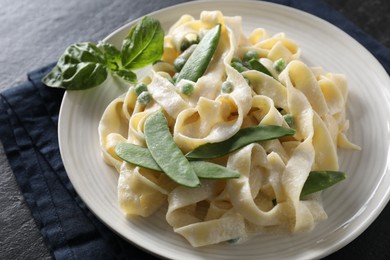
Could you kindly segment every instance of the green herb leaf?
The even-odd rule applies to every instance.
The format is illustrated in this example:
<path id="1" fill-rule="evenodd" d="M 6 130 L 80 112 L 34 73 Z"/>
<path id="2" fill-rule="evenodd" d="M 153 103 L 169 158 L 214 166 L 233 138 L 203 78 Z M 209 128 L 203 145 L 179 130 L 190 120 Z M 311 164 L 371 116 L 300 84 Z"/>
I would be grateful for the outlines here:
<path id="1" fill-rule="evenodd" d="M 154 18 L 146 16 L 134 27 L 133 27 L 128 35 L 124 40 L 122 45 L 121 54 L 122 67 L 123 67 L 129 70 L 141 68 L 153 63 L 158 60 L 162 57 L 163 51 L 164 32 L 158 20 Z"/>
<path id="2" fill-rule="evenodd" d="M 207 68 L 214 54 L 218 44 L 220 36 L 221 26 L 220 24 L 209 30 L 201 40 L 187 61 L 182 68 L 177 78 L 176 83 L 183 79 L 189 80 L 195 82 L 203 75 Z"/>
<path id="3" fill-rule="evenodd" d="M 145 123 L 144 129 L 145 139 L 149 150 L 153 158 L 164 172 L 174 181 L 182 185 L 189 187 L 198 187 L 200 184 L 199 180 L 192 167 L 179 148 L 174 141 L 168 127 L 166 119 L 162 112 L 160 111 L 148 117 Z"/>
<path id="4" fill-rule="evenodd" d="M 103 52 L 92 43 L 77 43 L 79 44 L 74 44 L 68 47 L 60 58 L 57 64 L 50 73 L 47 74 L 42 80 L 43 83 L 49 87 L 64 88 L 71 90 L 81 90 L 91 88 L 99 85 L 104 82 L 107 77 L 107 71 L 106 60 Z"/>
<path id="5" fill-rule="evenodd" d="M 124 80 L 130 83 L 136 83 L 137 81 L 137 76 L 133 71 L 122 68 L 123 69 L 118 70 L 113 72 L 114 74 L 120 77 Z"/>
<path id="6" fill-rule="evenodd" d="M 344 172 L 336 171 L 311 171 L 304 185 L 300 195 L 301 198 L 312 193 L 314 193 L 325 189 L 330 187 L 343 180 L 346 178 L 346 174 Z"/>
<path id="7" fill-rule="evenodd" d="M 261 125 L 258 126 L 240 129 L 235 135 L 228 139 L 224 141 L 216 143 L 208 143 L 200 146 L 186 154 L 187 158 L 192 160 L 217 158 L 237 150 L 251 143 L 268 140 L 274 139 L 286 136 L 290 136 L 295 134 L 294 130 L 290 128 L 286 128 L 278 126 Z"/>
<path id="8" fill-rule="evenodd" d="M 104 56 L 106 60 L 107 68 L 111 71 L 116 71 L 119 69 L 121 62 L 121 54 L 119 50 L 116 47 L 109 43 L 105 42 L 100 42 L 98 45 L 103 51 Z"/>
<path id="9" fill-rule="evenodd" d="M 163 52 L 163 48 L 164 32 L 161 27 L 159 21 L 153 18 L 145 17 L 144 19 L 131 28 L 129 35 L 124 39 L 121 51 L 111 44 L 102 42 L 97 46 L 92 43 L 82 43 L 74 44 L 68 47 L 60 58 L 56 66 L 43 78 L 42 82 L 46 85 L 50 87 L 64 88 L 68 90 L 82 90 L 98 86 L 105 81 L 109 72 L 121 78 L 130 83 L 135 83 L 137 79 L 136 74 L 131 70 L 144 67 L 160 59 Z"/>
<path id="10" fill-rule="evenodd" d="M 150 152 L 147 148 L 132 144 L 128 143 L 119 143 L 115 148 L 115 152 L 117 156 L 126 161 L 132 164 L 145 168 L 157 171 L 163 171 L 153 158 Z M 240 176 L 239 172 L 235 171 L 219 165 L 213 163 L 202 161 L 191 161 L 190 163 L 198 178 L 211 179 L 224 179 L 237 178 Z"/>

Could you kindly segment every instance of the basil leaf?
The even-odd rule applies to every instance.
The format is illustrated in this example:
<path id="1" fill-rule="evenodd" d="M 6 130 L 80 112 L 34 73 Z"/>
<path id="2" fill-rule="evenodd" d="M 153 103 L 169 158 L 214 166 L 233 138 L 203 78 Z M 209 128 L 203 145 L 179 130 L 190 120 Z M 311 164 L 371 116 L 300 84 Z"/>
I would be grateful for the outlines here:
<path id="1" fill-rule="evenodd" d="M 317 192 L 325 189 L 345 179 L 346 179 L 346 175 L 344 172 L 336 171 L 311 171 L 309 174 L 307 179 L 302 189 L 300 196 L 301 198 L 309 194 Z"/>
<path id="2" fill-rule="evenodd" d="M 186 187 L 198 187 L 200 184 L 199 180 L 189 162 L 185 157 L 182 152 L 174 141 L 169 129 L 165 116 L 160 110 L 147 118 L 144 127 L 144 131 L 146 143 L 153 158 L 164 172 L 174 181 Z"/>
<path id="3" fill-rule="evenodd" d="M 115 150 L 116 155 L 127 162 L 145 168 L 157 171 L 163 171 L 153 158 L 150 152 L 147 148 L 132 144 L 128 143 L 120 143 L 116 145 Z M 213 163 L 202 161 L 191 161 L 190 163 L 198 178 L 209 179 L 224 179 L 237 178 L 240 176 L 239 172 L 235 171 L 219 165 Z"/>
<path id="4" fill-rule="evenodd" d="M 278 126 L 264 125 L 240 129 L 235 135 L 228 139 L 224 141 L 216 143 L 207 143 L 198 147 L 186 154 L 186 157 L 191 160 L 202 159 L 208 159 L 220 157 L 227 154 L 237 150 L 251 143 L 269 140 L 278 138 L 286 136 L 290 136 L 295 134 L 295 130 Z"/>
<path id="5" fill-rule="evenodd" d="M 120 77 L 124 80 L 130 83 L 136 83 L 137 81 L 137 76 L 133 71 L 124 69 L 123 68 L 119 70 L 114 72 L 114 74 L 119 76 Z"/>
<path id="6" fill-rule="evenodd" d="M 121 55 L 122 67 L 129 69 L 127 70 L 141 68 L 151 64 L 162 57 L 163 51 L 164 32 L 158 20 L 154 18 L 146 16 L 134 27 L 133 27 L 128 35 L 124 40 L 122 44 Z"/>
<path id="7" fill-rule="evenodd" d="M 107 69 L 105 57 L 101 50 L 92 43 L 86 43 L 74 44 L 68 47 L 60 58 L 56 66 L 42 80 L 43 83 L 49 87 L 64 88 L 71 90 L 79 90 L 91 88 L 99 85 L 104 82 L 107 77 Z"/>
<path id="8" fill-rule="evenodd" d="M 100 42 L 98 45 L 103 51 L 104 56 L 106 60 L 107 68 L 111 71 L 116 71 L 120 68 L 121 60 L 121 54 L 119 50 L 113 45 L 109 43 L 105 42 Z"/>

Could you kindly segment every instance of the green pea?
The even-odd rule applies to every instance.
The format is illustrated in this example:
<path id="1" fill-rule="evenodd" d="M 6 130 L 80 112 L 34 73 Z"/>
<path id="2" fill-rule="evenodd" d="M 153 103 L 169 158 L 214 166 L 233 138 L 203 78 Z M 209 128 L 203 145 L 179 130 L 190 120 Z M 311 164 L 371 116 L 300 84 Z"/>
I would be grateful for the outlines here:
<path id="1" fill-rule="evenodd" d="M 254 50 L 250 50 L 248 51 L 244 54 L 243 59 L 245 61 L 249 61 L 253 59 L 257 60 L 258 58 L 259 60 L 259 56 L 258 53 Z"/>
<path id="2" fill-rule="evenodd" d="M 189 40 L 185 38 L 184 37 L 180 45 L 180 51 L 184 52 L 182 51 L 184 51 L 191 45 Z"/>
<path id="3" fill-rule="evenodd" d="M 191 83 L 186 83 L 182 85 L 181 88 L 181 92 L 186 95 L 188 96 L 192 95 L 192 94 L 194 90 L 194 85 Z"/>
<path id="4" fill-rule="evenodd" d="M 142 92 L 137 98 L 137 100 L 140 104 L 144 105 L 147 105 L 151 100 L 152 98 L 150 93 L 146 91 Z"/>
<path id="5" fill-rule="evenodd" d="M 240 62 L 233 62 L 232 61 L 231 66 L 239 72 L 241 73 L 247 70 L 249 70 Z"/>
<path id="6" fill-rule="evenodd" d="M 194 33 L 190 33 L 184 37 L 180 45 L 180 51 L 182 52 L 189 48 L 191 45 L 199 43 L 200 40 L 198 35 Z"/>
<path id="7" fill-rule="evenodd" d="M 187 61 L 187 59 L 185 57 L 181 56 L 180 56 L 175 59 L 173 64 L 176 70 L 177 72 L 178 70 L 178 72 L 182 70 L 183 67 Z"/>
<path id="8" fill-rule="evenodd" d="M 231 61 L 231 63 L 238 62 L 238 63 L 242 63 L 241 59 L 237 57 L 233 57 Z"/>
<path id="9" fill-rule="evenodd" d="M 279 73 L 285 69 L 286 65 L 286 64 L 283 58 L 279 58 L 281 59 L 276 60 L 273 65 L 273 66 L 278 73 L 279 71 Z"/>
<path id="10" fill-rule="evenodd" d="M 190 163 L 185 157 L 182 152 L 174 141 L 169 129 L 166 119 L 161 110 L 147 117 L 144 127 L 144 133 L 147 146 L 153 158 L 162 170 L 174 181 L 182 185 L 189 187 L 199 187 L 200 182 Z"/>
<path id="11" fill-rule="evenodd" d="M 138 97 L 142 92 L 147 91 L 147 85 L 144 83 L 140 83 L 136 85 L 134 89 L 135 92 Z"/>
<path id="12" fill-rule="evenodd" d="M 230 81 L 226 81 L 224 82 L 223 83 L 221 89 L 222 92 L 225 93 L 229 93 L 233 92 L 234 88 L 234 86 L 232 82 Z"/>
<path id="13" fill-rule="evenodd" d="M 243 64 L 243 66 L 250 70 L 252 70 L 253 69 L 251 64 L 247 61 L 245 61 L 241 64 Z"/>
<path id="14" fill-rule="evenodd" d="M 256 142 L 263 141 L 280 138 L 281 137 L 295 135 L 295 130 L 278 126 L 264 125 L 260 125 L 258 126 L 245 128 L 241 129 L 234 135 L 230 138 L 224 141 L 215 143 L 207 143 L 198 147 L 186 154 L 186 157 L 192 160 L 205 159 L 217 158 L 225 155 L 235 151 L 249 144 Z"/>

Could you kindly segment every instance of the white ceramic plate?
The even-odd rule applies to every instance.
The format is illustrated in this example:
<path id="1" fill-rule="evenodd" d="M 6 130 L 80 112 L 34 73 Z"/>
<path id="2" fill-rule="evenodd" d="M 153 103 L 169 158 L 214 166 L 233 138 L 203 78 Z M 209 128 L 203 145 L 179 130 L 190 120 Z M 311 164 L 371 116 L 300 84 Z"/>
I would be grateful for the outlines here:
<path id="1" fill-rule="evenodd" d="M 99 152 L 98 123 L 105 108 L 111 100 L 120 94 L 120 88 L 105 86 L 115 84 L 110 82 L 98 88 L 81 92 L 67 92 L 64 97 L 60 113 L 59 130 L 59 140 L 62 158 L 67 172 L 73 185 L 88 207 L 108 226 L 116 232 L 133 243 L 159 256 L 175 259 L 220 259 L 318 258 L 326 256 L 347 244 L 364 231 L 373 221 L 388 202 L 390 193 L 389 146 L 390 110 L 389 77 L 383 68 L 371 54 L 352 38 L 334 26 L 312 15 L 283 6 L 261 2 L 231 1 L 226 2 L 214 1 L 210 2 L 193 2 L 172 7 L 150 14 L 159 19 L 164 29 L 168 29 L 181 15 L 187 13 L 197 17 L 202 10 L 220 10 L 227 16 L 237 15 L 242 16 L 245 34 L 258 27 L 266 28 L 271 33 L 284 32 L 301 46 L 303 60 L 310 65 L 321 66 L 328 71 L 346 74 L 349 79 L 350 93 L 347 109 L 351 124 L 349 135 L 350 139 L 362 147 L 362 151 L 340 151 L 341 169 L 347 172 L 348 179 L 323 193 L 325 208 L 329 216 L 328 220 L 318 225 L 311 233 L 300 235 L 282 237 L 265 235 L 256 237 L 241 245 L 217 245 L 194 249 L 166 223 L 163 210 L 148 219 L 138 218 L 128 219 L 120 212 L 117 202 L 117 173 L 103 162 Z M 115 44 L 119 44 L 134 22 L 116 31 L 105 39 Z"/>

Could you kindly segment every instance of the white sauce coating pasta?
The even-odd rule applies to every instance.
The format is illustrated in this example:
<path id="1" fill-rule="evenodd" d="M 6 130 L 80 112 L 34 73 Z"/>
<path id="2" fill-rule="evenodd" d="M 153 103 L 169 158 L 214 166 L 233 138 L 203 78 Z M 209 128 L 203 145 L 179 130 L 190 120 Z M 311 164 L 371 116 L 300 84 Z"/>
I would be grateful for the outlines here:
<path id="1" fill-rule="evenodd" d="M 149 76 L 143 79 L 153 100 L 146 106 L 138 104 L 133 85 L 124 95 L 114 100 L 104 112 L 99 127 L 100 139 L 103 157 L 107 163 L 115 167 L 119 173 L 118 194 L 120 208 L 127 215 L 149 216 L 161 207 L 167 207 L 166 221 L 194 247 L 209 245 L 231 240 L 242 241 L 258 233 L 290 233 L 310 230 L 319 222 L 328 218 L 322 205 L 320 192 L 300 200 L 300 193 L 310 171 L 317 170 L 339 170 L 337 147 L 359 149 L 359 147 L 349 142 L 345 134 L 349 127 L 345 109 L 348 93 L 346 76 L 326 72 L 319 68 L 310 68 L 299 60 L 301 50 L 298 45 L 283 33 L 270 36 L 263 28 L 255 29 L 247 38 L 242 31 L 240 17 L 224 17 L 220 11 L 203 11 L 199 20 L 185 14 L 171 28 L 165 37 L 163 61 L 153 66 Z M 222 141 L 232 137 L 240 128 L 258 125 L 274 125 L 288 127 L 282 113 L 293 115 L 296 134 L 292 137 L 251 144 L 214 162 L 240 172 L 240 179 L 209 181 L 202 180 L 200 188 L 187 188 L 176 184 L 163 173 L 145 169 L 122 161 L 115 155 L 114 148 L 117 143 L 124 142 L 145 146 L 143 126 L 147 117 L 160 108 L 165 112 L 175 142 L 185 153 L 203 144 Z M 221 36 L 216 52 L 204 75 L 196 82 L 191 96 L 183 95 L 177 86 L 170 81 L 175 71 L 172 65 L 176 57 L 180 54 L 178 50 L 182 39 L 188 32 L 202 35 L 219 23 L 222 25 Z M 231 65 L 232 57 L 241 57 L 249 50 L 254 50 L 259 54 L 261 63 L 272 73 L 273 77 L 251 69 L 240 74 Z M 273 62 L 281 58 L 288 64 L 280 74 L 273 67 Z M 233 82 L 234 90 L 230 93 L 222 93 L 221 84 L 227 80 Z"/>

